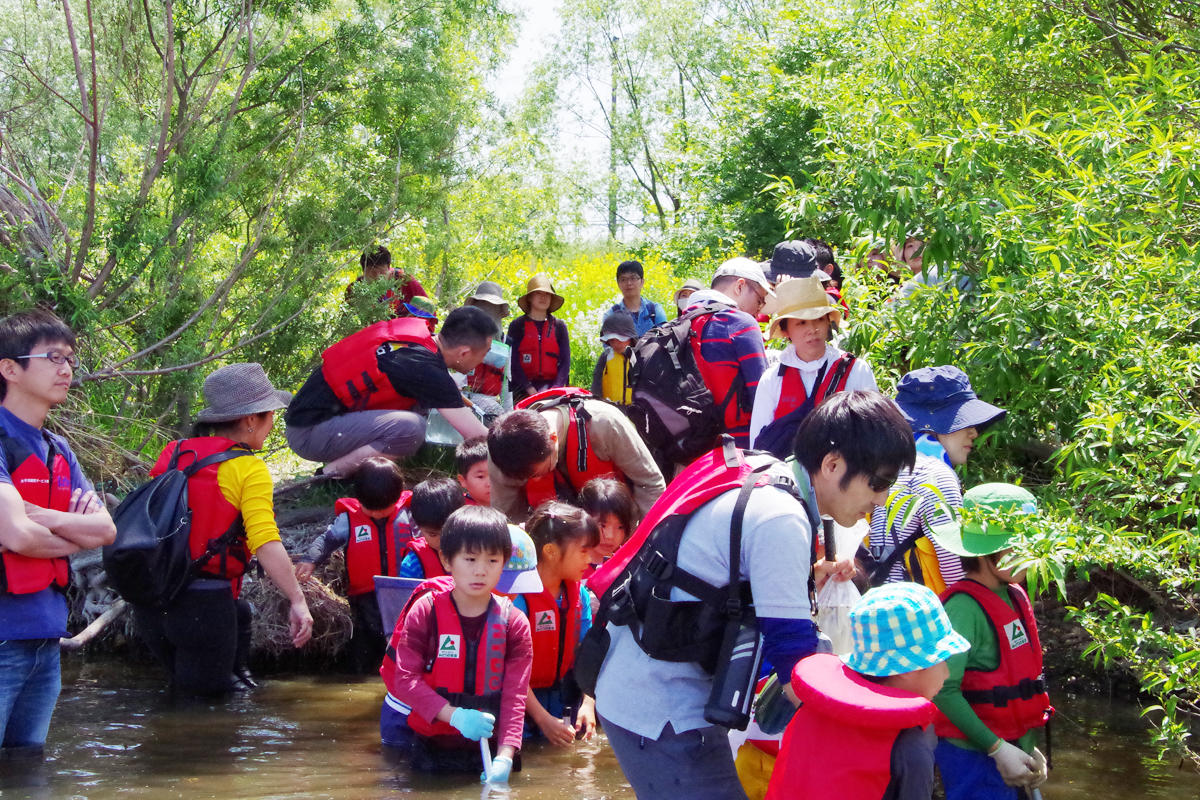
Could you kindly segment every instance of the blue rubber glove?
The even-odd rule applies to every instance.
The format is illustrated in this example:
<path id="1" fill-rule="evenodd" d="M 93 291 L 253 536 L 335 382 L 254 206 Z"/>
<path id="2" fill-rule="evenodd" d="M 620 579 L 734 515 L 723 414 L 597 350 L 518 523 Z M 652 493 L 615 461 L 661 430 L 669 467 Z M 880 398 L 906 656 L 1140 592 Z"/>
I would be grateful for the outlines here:
<path id="1" fill-rule="evenodd" d="M 513 765 L 512 759 L 504 756 L 499 756 L 492 760 L 490 776 L 481 773 L 481 781 L 492 783 L 508 783 L 510 778 Z"/>
<path id="2" fill-rule="evenodd" d="M 449 723 L 465 737 L 471 740 L 477 741 L 484 738 L 490 738 L 494 730 L 495 716 L 474 709 L 458 708 L 452 713 Z"/>

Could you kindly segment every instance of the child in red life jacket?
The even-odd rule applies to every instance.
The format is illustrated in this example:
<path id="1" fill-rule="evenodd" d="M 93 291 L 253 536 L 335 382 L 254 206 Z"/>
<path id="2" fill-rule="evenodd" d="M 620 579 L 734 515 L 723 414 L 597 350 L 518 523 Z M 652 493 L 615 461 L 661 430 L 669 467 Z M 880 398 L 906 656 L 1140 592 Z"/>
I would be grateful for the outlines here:
<path id="1" fill-rule="evenodd" d="M 414 487 L 410 507 L 413 521 L 421 533 L 421 537 L 411 540 L 401 563 L 399 577 L 419 579 L 433 578 L 447 574 L 440 558 L 440 542 L 443 526 L 452 513 L 465 505 L 461 486 L 453 479 L 438 477 L 426 480 Z"/>
<path id="2" fill-rule="evenodd" d="M 566 323 L 552 316 L 565 302 L 563 297 L 555 293 L 549 277 L 542 272 L 528 280 L 526 293 L 516 301 L 524 313 L 509 324 L 506 340 L 513 354 L 512 385 L 514 400 L 519 400 L 546 389 L 565 386 L 569 383 L 571 360 L 569 334 Z"/>
<path id="3" fill-rule="evenodd" d="M 484 507 L 464 507 L 452 514 L 444 526 L 441 556 L 453 583 L 438 578 L 433 590 L 418 597 L 398 622 L 381 671 L 390 696 L 409 710 L 407 724 L 416 736 L 411 748 L 414 769 L 442 771 L 475 771 L 481 766 L 475 741 L 490 738 L 496 755 L 490 771 L 492 781 L 507 781 L 521 744 L 527 690 L 533 658 L 528 620 L 508 599 L 492 591 L 537 592 L 540 586 L 528 537 L 514 550 L 509 526 L 500 512 Z"/>
<path id="4" fill-rule="evenodd" d="M 623 482 L 610 478 L 597 478 L 588 482 L 579 493 L 579 504 L 595 522 L 599 531 L 599 541 L 590 550 L 591 564 L 595 567 L 605 562 L 628 538 L 634 529 L 636 507 L 628 488 Z M 594 570 L 588 569 L 588 575 Z"/>
<path id="5" fill-rule="evenodd" d="M 402 559 L 417 529 L 408 506 L 413 493 L 405 491 L 402 474 L 394 462 L 381 456 L 366 459 L 354 477 L 354 498 L 339 498 L 335 504 L 336 517 L 324 533 L 317 537 L 296 565 L 295 574 L 300 583 L 308 582 L 317 566 L 325 564 L 335 551 L 344 548 L 348 585 L 348 597 L 354 620 L 351 650 L 356 672 L 360 674 L 377 670 L 387 642 L 374 587 L 374 575 L 397 576 Z"/>
<path id="6" fill-rule="evenodd" d="M 990 512 L 1037 512 L 1036 498 L 1026 490 L 1009 484 L 995 483 L 975 486 L 963 495 L 963 509 L 969 521 L 933 527 L 933 535 L 942 547 L 960 556 L 967 577 L 949 586 L 941 596 L 954 629 L 971 642 L 971 651 L 949 660 L 950 677 L 934 701 L 940 711 L 934 725 L 938 735 L 937 760 L 948 800 L 1017 800 L 1047 781 L 1047 760 L 1035 746 L 1038 728 L 1045 726 L 1052 713 L 1042 670 L 1042 653 L 1035 619 L 1026 593 L 1017 585 L 1023 576 L 1001 566 L 1013 533 L 980 518 Z"/>
<path id="7" fill-rule="evenodd" d="M 464 501 L 466 505 L 490 506 L 491 488 L 488 466 L 488 450 L 486 437 L 475 437 L 464 441 L 456 447 L 455 455 L 457 479 L 465 495 Z"/>
<path id="8" fill-rule="evenodd" d="M 935 593 L 921 585 L 903 583 L 870 590 L 850 613 L 854 650 L 844 657 L 818 653 L 796 663 L 790 686 L 801 704 L 787 726 L 766 796 L 767 800 L 929 800 L 933 792 L 935 736 L 929 727 L 937 711 L 931 701 L 947 677 L 946 659 L 966 651 L 971 645 L 954 631 Z"/>
<path id="9" fill-rule="evenodd" d="M 585 570 L 590 566 L 589 551 L 600 540 L 596 523 L 581 509 L 556 501 L 550 501 L 537 508 L 526 527 L 537 551 L 537 569 L 543 588 L 539 593 L 514 597 L 514 605 L 526 613 L 532 630 L 534 661 L 526 703 L 527 719 L 556 747 L 567 747 L 575 741 L 577 731 L 590 739 L 595 729 L 595 699 L 582 694 L 575 683 L 572 671 L 576 646 L 591 626 L 592 614 L 590 595 L 582 582 Z M 526 724 L 526 736 L 537 735 L 532 725 Z"/>

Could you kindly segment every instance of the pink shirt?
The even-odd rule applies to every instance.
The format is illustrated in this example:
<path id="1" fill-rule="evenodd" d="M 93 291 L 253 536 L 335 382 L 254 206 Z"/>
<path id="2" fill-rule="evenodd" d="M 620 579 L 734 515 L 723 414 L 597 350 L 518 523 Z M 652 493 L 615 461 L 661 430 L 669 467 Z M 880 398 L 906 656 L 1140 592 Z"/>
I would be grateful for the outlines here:
<path id="1" fill-rule="evenodd" d="M 392 695 L 409 706 L 424 719 L 432 720 L 449 702 L 424 681 L 424 667 L 435 647 L 433 598 L 431 594 L 418 600 L 408 612 L 402 629 L 394 640 L 396 671 L 387 688 Z M 526 699 L 533 660 L 531 632 L 527 617 L 516 607 L 510 613 L 507 634 L 505 666 L 501 697 L 501 708 L 496 730 L 499 746 L 509 745 L 521 749 Z M 475 618 L 460 618 L 465 637 L 473 636 L 477 641 L 482 632 L 486 614 Z"/>

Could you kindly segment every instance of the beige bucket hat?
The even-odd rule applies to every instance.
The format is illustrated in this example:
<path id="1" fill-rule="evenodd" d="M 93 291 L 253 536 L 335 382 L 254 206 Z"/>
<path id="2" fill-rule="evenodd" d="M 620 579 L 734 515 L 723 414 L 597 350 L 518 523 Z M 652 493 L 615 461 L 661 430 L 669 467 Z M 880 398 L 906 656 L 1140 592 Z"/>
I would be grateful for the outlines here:
<path id="1" fill-rule="evenodd" d="M 544 273 L 537 273 L 527 283 L 527 292 L 517 300 L 518 306 L 526 313 L 530 311 L 529 295 L 536 291 L 543 291 L 548 293 L 553 297 L 549 310 L 550 314 L 556 311 L 565 303 L 564 298 L 555 292 L 549 277 Z"/>
<path id="2" fill-rule="evenodd" d="M 776 286 L 776 313 L 771 323 L 768 338 L 787 338 L 780 328 L 780 320 L 787 319 L 815 320 L 830 314 L 835 325 L 840 323 L 842 318 L 840 309 L 832 304 L 819 279 L 814 276 L 783 281 Z"/>

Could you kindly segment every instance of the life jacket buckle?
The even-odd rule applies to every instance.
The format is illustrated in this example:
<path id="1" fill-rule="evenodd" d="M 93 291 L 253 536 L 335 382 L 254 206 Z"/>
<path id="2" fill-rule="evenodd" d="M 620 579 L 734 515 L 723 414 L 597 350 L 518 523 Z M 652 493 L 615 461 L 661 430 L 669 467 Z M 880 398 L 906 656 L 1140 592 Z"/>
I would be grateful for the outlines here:
<path id="1" fill-rule="evenodd" d="M 658 580 L 663 581 L 669 580 L 674 570 L 674 565 L 661 554 L 657 551 L 653 551 L 644 563 L 643 568 Z"/>

